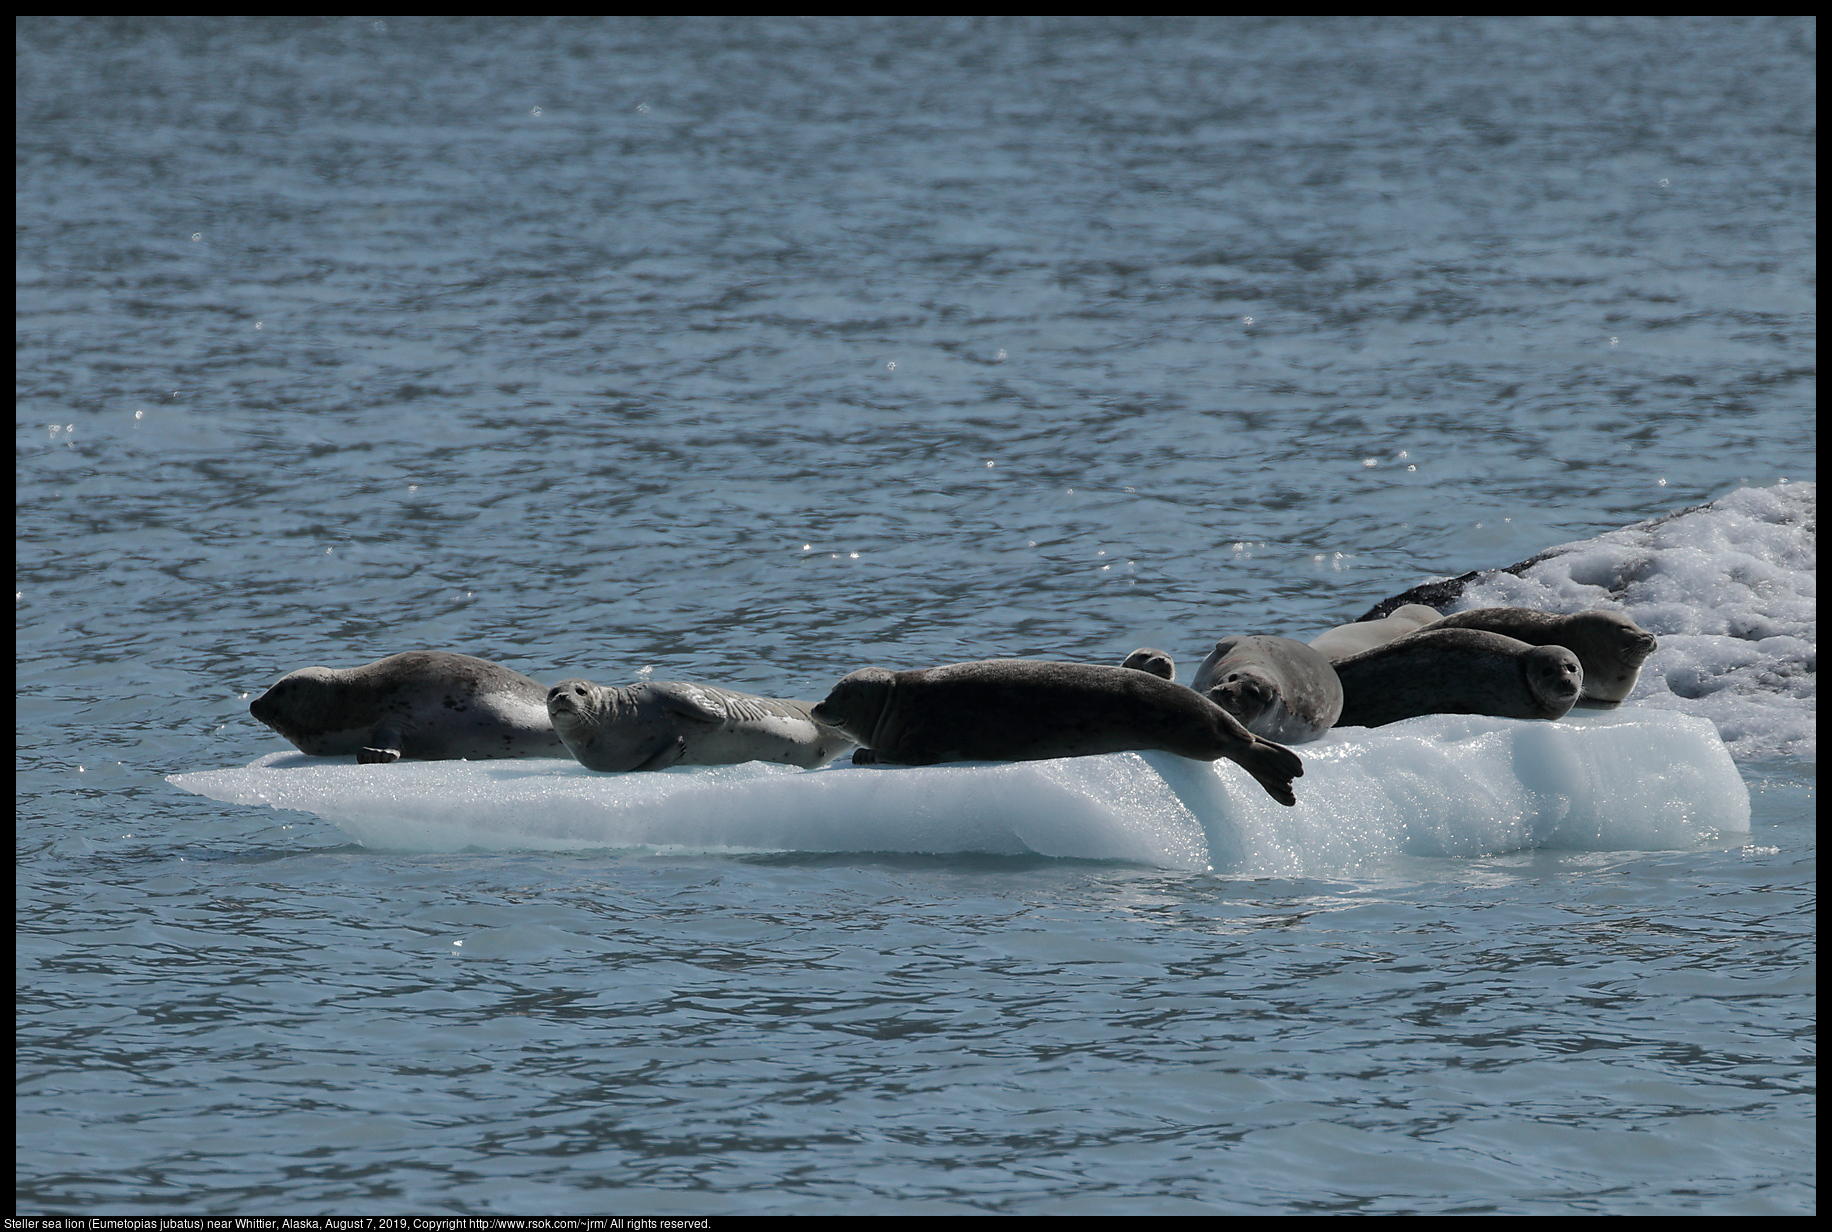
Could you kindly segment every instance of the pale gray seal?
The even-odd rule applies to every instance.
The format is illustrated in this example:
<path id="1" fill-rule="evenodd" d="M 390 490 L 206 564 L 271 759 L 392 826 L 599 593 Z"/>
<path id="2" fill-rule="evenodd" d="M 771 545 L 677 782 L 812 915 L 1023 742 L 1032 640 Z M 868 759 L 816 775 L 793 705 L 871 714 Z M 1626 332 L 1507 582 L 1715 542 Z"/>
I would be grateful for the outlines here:
<path id="1" fill-rule="evenodd" d="M 1578 704 L 1588 708 L 1608 709 L 1616 707 L 1634 691 L 1641 667 L 1658 646 L 1654 636 L 1625 615 L 1602 608 L 1565 616 L 1520 607 L 1478 608 L 1448 615 L 1432 627 L 1481 629 L 1534 645 L 1560 645 L 1575 653 L 1583 666 L 1583 694 Z"/>
<path id="2" fill-rule="evenodd" d="M 1519 640 L 1480 630 L 1432 626 L 1334 664 L 1345 698 L 1336 726 L 1374 727 L 1417 716 L 1443 713 L 1487 715 L 1527 719 L 1557 719 L 1570 711 L 1583 689 L 1583 669 L 1576 655 L 1561 646 L 1531 646 Z"/>
<path id="3" fill-rule="evenodd" d="M 611 772 L 659 770 L 674 765 L 723 765 L 758 760 L 811 768 L 823 764 L 854 742 L 843 733 L 810 717 L 813 703 L 761 697 L 698 683 L 673 681 L 607 687 L 576 679 L 562 681 L 546 692 L 546 712 L 566 749 L 588 769 Z"/>
<path id="4" fill-rule="evenodd" d="M 1336 627 L 1311 640 L 1309 645 L 1333 662 L 1364 652 L 1439 621 L 1442 613 L 1433 608 L 1418 604 L 1407 604 L 1399 607 L 1383 619 L 1365 620 Z"/>
<path id="5" fill-rule="evenodd" d="M 1220 639 L 1197 671 L 1191 686 L 1232 715 L 1254 734 L 1285 744 L 1305 743 L 1319 739 L 1336 722 L 1343 705 L 1343 689 L 1328 658 L 1310 646 L 1290 638 L 1252 635 Z"/>
<path id="6" fill-rule="evenodd" d="M 1175 660 L 1166 652 L 1152 648 L 1139 648 L 1131 653 L 1121 664 L 1125 668 L 1144 671 L 1168 681 L 1175 681 Z"/>
<path id="7" fill-rule="evenodd" d="M 1239 763 L 1281 804 L 1295 804 L 1290 781 L 1303 773 L 1301 760 L 1290 750 L 1248 732 L 1235 718 L 1202 696 L 1143 670 L 1099 665 L 1019 660 L 986 660 L 902 672 L 868 667 L 845 676 L 813 711 L 814 718 L 843 729 L 863 746 L 854 756 L 855 763 L 920 765 L 969 760 L 1023 761 L 1156 749 L 1207 762 L 1224 756 Z"/>
<path id="8" fill-rule="evenodd" d="M 310 756 L 356 756 L 358 763 L 386 763 L 400 759 L 445 760 L 567 756 L 547 716 L 545 685 L 489 660 L 448 652 L 426 651 L 397 654 L 351 670 L 316 666 L 289 673 L 249 706 L 251 714 Z"/>

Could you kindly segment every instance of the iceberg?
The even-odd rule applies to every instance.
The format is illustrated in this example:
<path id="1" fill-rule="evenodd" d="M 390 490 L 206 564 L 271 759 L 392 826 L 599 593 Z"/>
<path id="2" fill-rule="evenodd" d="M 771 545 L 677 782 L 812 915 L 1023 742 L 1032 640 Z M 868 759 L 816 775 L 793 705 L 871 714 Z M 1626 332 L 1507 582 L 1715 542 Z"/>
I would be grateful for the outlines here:
<path id="1" fill-rule="evenodd" d="M 1239 767 L 1150 752 L 1039 761 L 894 768 L 837 764 L 811 771 L 764 763 L 607 775 L 561 760 L 353 764 L 283 752 L 242 767 L 171 775 L 174 786 L 221 801 L 306 812 L 330 820 L 365 848 L 413 852 L 601 849 L 693 853 L 821 852 L 1038 855 L 1267 876 L 1315 875 L 1391 856 L 1470 857 L 1534 848 L 1614 851 L 1685 849 L 1749 831 L 1749 791 L 1710 720 L 1666 710 L 1578 711 L 1556 723 L 1454 715 L 1422 717 L 1376 729 L 1342 728 L 1298 749 L 1306 764 L 1295 809 L 1277 805 Z"/>

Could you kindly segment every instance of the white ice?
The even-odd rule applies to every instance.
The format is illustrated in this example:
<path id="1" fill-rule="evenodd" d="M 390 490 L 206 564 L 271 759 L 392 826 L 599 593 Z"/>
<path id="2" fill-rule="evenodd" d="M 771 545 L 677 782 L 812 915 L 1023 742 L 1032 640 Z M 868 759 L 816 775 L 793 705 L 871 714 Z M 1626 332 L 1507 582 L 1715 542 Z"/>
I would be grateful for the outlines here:
<path id="1" fill-rule="evenodd" d="M 1496 571 L 1468 585 L 1451 611 L 1490 606 L 1520 606 L 1562 613 L 1601 607 L 1623 612 L 1660 639 L 1627 704 L 1710 717 L 1738 761 L 1788 756 L 1811 762 L 1816 755 L 1816 483 L 1806 482 L 1739 490 L 1701 509 L 1551 549 L 1554 554 L 1518 576 Z"/>
<path id="2" fill-rule="evenodd" d="M 1468 716 L 1430 716 L 1375 729 L 1342 729 L 1300 749 L 1305 765 L 1295 809 L 1279 806 L 1231 762 L 1203 763 L 1154 752 L 1022 763 L 862 769 L 844 763 L 811 772 L 763 763 L 607 776 L 564 761 L 415 762 L 362 766 L 292 754 L 273 754 L 246 767 L 171 776 L 180 788 L 225 801 L 309 812 L 331 820 L 363 846 L 404 851 L 603 849 L 697 852 L 1022 853 L 1273 876 L 1310 875 L 1350 869 L 1393 855 L 1465 857 L 1536 848 L 1611 850 L 1684 849 L 1749 831 L 1748 791 L 1711 722 L 1695 716 L 1627 707 L 1548 723 Z"/>

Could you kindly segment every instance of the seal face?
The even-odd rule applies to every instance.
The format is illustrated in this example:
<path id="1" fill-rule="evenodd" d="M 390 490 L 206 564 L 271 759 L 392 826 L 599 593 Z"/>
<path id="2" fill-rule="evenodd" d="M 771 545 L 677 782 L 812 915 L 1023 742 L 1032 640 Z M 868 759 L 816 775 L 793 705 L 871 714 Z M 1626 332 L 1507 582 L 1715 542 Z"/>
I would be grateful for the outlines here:
<path id="1" fill-rule="evenodd" d="M 1238 636 L 1220 640 L 1198 670 L 1191 686 L 1232 715 L 1254 734 L 1286 744 L 1311 742 L 1319 738 L 1336 723 L 1343 706 L 1343 688 L 1329 660 L 1317 650 L 1293 639 L 1270 636 Z"/>
<path id="2" fill-rule="evenodd" d="M 289 673 L 249 706 L 251 714 L 310 756 L 356 756 L 358 763 L 385 763 L 400 759 L 439 760 L 565 756 L 565 750 L 546 715 L 545 687 L 526 676 L 488 660 L 448 652 L 426 651 L 397 654 L 357 668 L 339 669 L 316 666 Z"/>
<path id="3" fill-rule="evenodd" d="M 1360 621 L 1336 627 L 1311 640 L 1309 645 L 1333 662 L 1370 650 L 1435 623 L 1442 617 L 1436 609 L 1420 604 L 1406 604 L 1397 608 L 1384 618 Z"/>
<path id="4" fill-rule="evenodd" d="M 1617 707 L 1635 689 L 1641 668 L 1658 644 L 1656 638 L 1627 616 L 1604 608 L 1563 616 L 1517 607 L 1476 608 L 1444 617 L 1435 627 L 1481 629 L 1534 645 L 1560 645 L 1576 654 L 1583 667 L 1584 683 L 1580 706 L 1605 709 Z"/>
<path id="5" fill-rule="evenodd" d="M 1432 626 L 1334 664 L 1345 697 L 1337 725 L 1372 727 L 1433 713 L 1474 714 L 1526 719 L 1557 719 L 1569 712 L 1583 689 L 1584 671 L 1576 655 L 1562 646 L 1532 646 L 1516 639 L 1480 630 Z"/>
<path id="6" fill-rule="evenodd" d="M 1257 736 L 1208 699 L 1146 671 L 1123 667 L 1021 660 L 986 660 L 901 672 L 869 667 L 845 676 L 812 712 L 815 719 L 837 726 L 864 746 L 854 756 L 855 763 L 921 765 L 958 761 L 1022 761 L 1155 749 L 1207 762 L 1226 757 L 1244 767 L 1275 800 L 1292 805 L 1291 780 L 1303 773 L 1300 759 L 1288 749 Z"/>
<path id="7" fill-rule="evenodd" d="M 1122 663 L 1125 668 L 1144 671 L 1168 681 L 1175 681 L 1175 660 L 1166 652 L 1152 648 L 1139 648 L 1132 652 Z"/>
<path id="8" fill-rule="evenodd" d="M 812 703 L 762 697 L 691 682 L 655 682 L 616 687 L 571 678 L 546 691 L 545 710 L 566 750 L 588 769 L 607 772 L 659 770 L 674 765 L 721 765 L 760 760 L 811 768 L 825 763 L 854 742 L 844 733 L 811 717 Z"/>

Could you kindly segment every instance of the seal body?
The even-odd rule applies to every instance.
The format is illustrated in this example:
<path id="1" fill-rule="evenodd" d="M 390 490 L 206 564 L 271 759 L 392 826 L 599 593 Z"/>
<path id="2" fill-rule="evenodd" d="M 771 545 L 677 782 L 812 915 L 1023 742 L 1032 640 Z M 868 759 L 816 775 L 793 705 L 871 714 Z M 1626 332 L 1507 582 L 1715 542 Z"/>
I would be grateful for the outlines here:
<path id="1" fill-rule="evenodd" d="M 1198 669 L 1191 687 L 1234 716 L 1252 733 L 1282 743 L 1305 743 L 1318 739 L 1335 724 L 1343 706 L 1343 688 L 1329 660 L 1315 648 L 1293 639 L 1271 636 L 1236 636 L 1219 641 Z"/>
<path id="2" fill-rule="evenodd" d="M 1421 604 L 1407 604 L 1397 608 L 1389 615 L 1380 619 L 1364 620 L 1334 628 L 1311 640 L 1309 645 L 1333 662 L 1361 653 L 1438 622 L 1442 614 L 1435 609 Z"/>
<path id="3" fill-rule="evenodd" d="M 615 687 L 572 678 L 546 691 L 545 710 L 567 751 L 589 769 L 608 772 L 659 770 L 674 765 L 723 765 L 759 760 L 811 768 L 825 763 L 854 742 L 842 732 L 811 717 L 812 703 L 767 698 L 691 682 L 654 682 Z"/>
<path id="4" fill-rule="evenodd" d="M 1570 711 L 1583 689 L 1583 669 L 1576 655 L 1562 646 L 1532 646 L 1513 638 L 1475 629 L 1443 629 L 1433 626 L 1333 664 L 1345 695 L 1337 726 L 1378 726 L 1408 718 L 1439 713 L 1487 715 L 1526 719 L 1557 719 Z"/>
<path id="5" fill-rule="evenodd" d="M 1256 736 L 1207 698 L 1144 670 L 1097 665 L 1019 660 L 984 660 L 909 671 L 868 668 L 846 675 L 813 711 L 814 718 L 841 728 L 863 746 L 853 761 L 916 765 L 975 760 L 1022 761 L 1155 749 L 1209 762 L 1225 756 L 1247 770 L 1272 797 L 1287 805 L 1295 803 L 1290 781 L 1303 773 L 1300 759 L 1288 749 Z"/>
<path id="6" fill-rule="evenodd" d="M 1168 681 L 1175 681 L 1175 660 L 1166 652 L 1152 648 L 1139 648 L 1130 654 L 1121 664 L 1125 668 L 1144 671 Z"/>
<path id="7" fill-rule="evenodd" d="M 1583 667 L 1584 689 L 1578 704 L 1590 708 L 1614 708 L 1630 695 L 1637 683 L 1641 667 L 1658 646 L 1654 636 L 1625 615 L 1602 608 L 1565 616 L 1517 607 L 1470 609 L 1446 616 L 1433 627 L 1479 629 L 1499 634 L 1533 645 L 1560 645 L 1576 654 Z"/>
<path id="8" fill-rule="evenodd" d="M 356 756 L 359 763 L 384 763 L 400 759 L 439 760 L 567 756 L 547 716 L 545 685 L 492 661 L 448 652 L 426 651 L 397 654 L 351 670 L 316 666 L 289 673 L 249 706 L 251 714 L 310 756 Z"/>

